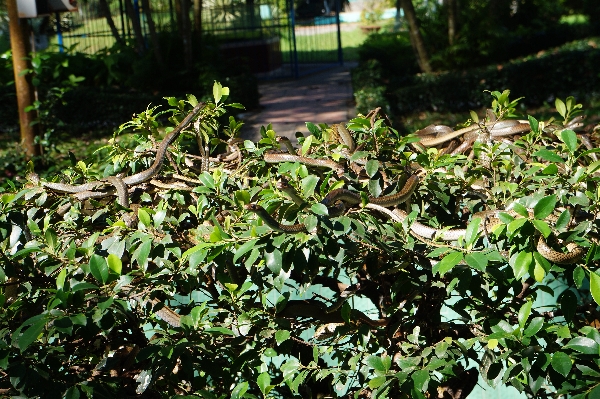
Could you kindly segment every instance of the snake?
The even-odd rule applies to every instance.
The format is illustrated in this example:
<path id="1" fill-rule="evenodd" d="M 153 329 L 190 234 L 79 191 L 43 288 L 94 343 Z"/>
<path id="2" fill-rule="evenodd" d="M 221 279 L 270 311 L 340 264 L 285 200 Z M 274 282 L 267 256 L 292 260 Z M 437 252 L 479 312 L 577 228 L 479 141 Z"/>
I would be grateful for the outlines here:
<path id="1" fill-rule="evenodd" d="M 418 143 L 426 147 L 432 147 L 449 141 L 453 139 L 476 131 L 482 129 L 482 126 L 474 123 L 473 125 L 454 131 L 447 126 L 439 125 L 431 125 L 414 133 L 421 138 Z M 508 120 L 486 124 L 483 127 L 488 129 L 492 138 L 507 136 L 522 133 L 530 130 L 530 126 L 527 120 Z M 436 134 L 443 133 L 439 135 Z"/>
<path id="2" fill-rule="evenodd" d="M 130 294 L 134 287 L 131 285 L 127 285 L 122 287 L 122 292 L 129 295 L 129 298 L 133 299 L 138 302 L 141 307 L 145 307 L 146 303 L 150 303 L 152 308 L 153 309 L 160 305 L 160 309 L 156 310 L 155 314 L 159 316 L 160 318 L 171 326 L 176 328 L 181 326 L 181 316 L 173 310 L 166 305 L 161 301 L 155 298 L 149 298 L 149 296 L 143 293 Z"/>
<path id="3" fill-rule="evenodd" d="M 322 167 L 330 169 L 334 171 L 339 175 L 344 173 L 345 169 L 342 165 L 332 160 L 326 159 L 318 159 L 307 157 L 295 155 L 288 153 L 278 153 L 271 152 L 264 154 L 264 161 L 268 163 L 295 162 L 303 164 L 309 166 L 318 167 Z"/>
<path id="4" fill-rule="evenodd" d="M 328 208 L 330 217 L 339 216 L 341 210 L 342 214 L 345 209 L 340 206 L 338 201 L 348 203 L 351 205 L 356 205 L 362 203 L 362 198 L 360 194 L 346 189 L 334 189 L 320 202 Z M 380 197 L 367 197 L 368 204 L 376 204 L 380 206 L 395 206 L 408 200 L 417 187 L 420 180 L 419 176 L 416 174 L 410 177 L 405 184 L 400 192 Z M 302 223 L 290 225 L 285 225 L 280 223 L 276 220 L 260 205 L 251 203 L 245 205 L 245 209 L 254 213 L 262 219 L 264 223 L 273 230 L 278 232 L 294 234 L 303 232 L 307 232 L 306 226 Z"/>
<path id="5" fill-rule="evenodd" d="M 286 137 L 282 136 L 278 136 L 276 139 L 277 142 L 284 145 L 284 146 L 289 153 L 289 154 L 293 155 L 297 155 L 297 153 L 290 140 Z"/>
<path id="6" fill-rule="evenodd" d="M 543 236 L 540 235 L 536 244 L 536 250 L 546 259 L 557 264 L 572 264 L 578 262 L 586 252 L 584 248 L 574 243 L 567 244 L 567 253 L 557 251 L 548 246 Z M 455 241 L 466 235 L 466 229 L 438 229 L 413 221 L 410 226 L 410 231 L 416 238 L 428 240 L 438 238 L 443 241 Z M 478 228 L 480 232 L 486 230 L 486 231 L 501 223 L 497 215 L 502 212 L 515 216 L 518 215 L 512 211 L 506 210 L 491 210 L 474 213 L 473 217 L 482 219 Z M 368 203 L 365 207 L 376 210 L 386 215 L 395 222 L 402 223 L 408 218 L 408 214 L 402 210 L 396 209 L 392 211 L 376 204 Z"/>
<path id="7" fill-rule="evenodd" d="M 199 102 L 192 110 L 162 141 L 156 152 L 156 157 L 153 163 L 149 168 L 135 174 L 121 178 L 122 183 L 128 186 L 142 183 L 149 180 L 159 172 L 162 166 L 168 147 L 177 139 L 179 135 L 192 121 L 205 106 L 205 102 Z M 42 182 L 42 186 L 56 191 L 68 193 L 80 193 L 93 190 L 108 183 L 114 185 L 114 180 L 108 177 L 100 180 L 77 185 L 73 185 L 64 183 Z"/>

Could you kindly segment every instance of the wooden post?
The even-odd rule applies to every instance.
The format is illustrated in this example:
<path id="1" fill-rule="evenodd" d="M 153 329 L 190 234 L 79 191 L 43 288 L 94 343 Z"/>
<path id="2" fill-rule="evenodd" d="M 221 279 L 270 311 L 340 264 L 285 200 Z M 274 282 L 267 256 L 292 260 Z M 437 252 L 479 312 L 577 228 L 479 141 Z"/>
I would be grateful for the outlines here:
<path id="1" fill-rule="evenodd" d="M 38 125 L 32 124 L 36 117 L 36 111 L 25 112 L 25 108 L 33 104 L 35 97 L 35 91 L 31 81 L 31 75 L 22 73 L 26 70 L 31 68 L 30 62 L 27 58 L 30 52 L 29 34 L 30 30 L 27 20 L 19 18 L 16 0 L 7 0 L 7 7 L 9 19 L 9 28 L 16 90 L 20 125 L 21 145 L 27 157 L 30 158 L 41 154 L 39 143 L 35 145 L 35 139 L 38 134 Z"/>

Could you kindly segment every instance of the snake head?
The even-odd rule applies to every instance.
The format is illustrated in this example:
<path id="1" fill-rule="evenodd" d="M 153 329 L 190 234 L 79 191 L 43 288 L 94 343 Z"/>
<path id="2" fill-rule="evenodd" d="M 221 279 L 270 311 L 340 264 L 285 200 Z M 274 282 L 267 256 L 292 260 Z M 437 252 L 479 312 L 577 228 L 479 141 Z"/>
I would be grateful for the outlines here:
<path id="1" fill-rule="evenodd" d="M 260 206 L 256 204 L 250 204 L 252 203 L 244 205 L 244 208 L 249 211 L 254 212 L 258 212 L 264 209 Z"/>

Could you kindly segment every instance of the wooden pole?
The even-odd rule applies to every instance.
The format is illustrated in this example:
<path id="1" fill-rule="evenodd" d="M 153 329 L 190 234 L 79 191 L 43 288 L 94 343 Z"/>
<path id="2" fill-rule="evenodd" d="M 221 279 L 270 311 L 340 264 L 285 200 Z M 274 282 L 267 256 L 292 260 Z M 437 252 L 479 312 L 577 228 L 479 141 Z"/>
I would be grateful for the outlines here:
<path id="1" fill-rule="evenodd" d="M 15 82 L 20 125 L 21 141 L 21 145 L 27 157 L 29 158 L 40 155 L 40 146 L 34 142 L 38 134 L 38 124 L 32 124 L 36 117 L 36 111 L 25 112 L 25 109 L 33 104 L 35 99 L 35 91 L 31 81 L 31 75 L 23 73 L 32 67 L 28 58 L 30 51 L 29 33 L 30 31 L 29 25 L 25 19 L 19 18 L 16 0 L 7 0 L 7 7 L 9 19 L 9 29 Z"/>

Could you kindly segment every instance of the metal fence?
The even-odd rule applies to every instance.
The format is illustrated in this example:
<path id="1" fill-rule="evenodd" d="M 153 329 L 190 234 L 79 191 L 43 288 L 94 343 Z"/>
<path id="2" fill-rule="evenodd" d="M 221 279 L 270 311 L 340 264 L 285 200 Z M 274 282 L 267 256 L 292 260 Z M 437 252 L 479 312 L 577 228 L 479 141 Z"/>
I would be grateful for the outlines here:
<path id="1" fill-rule="evenodd" d="M 321 68 L 342 63 L 339 18 L 339 7 L 323 15 L 297 17 L 293 0 L 279 0 L 263 1 L 259 4 L 248 4 L 233 0 L 203 0 L 206 6 L 202 10 L 202 34 L 212 36 L 218 40 L 224 55 L 238 57 L 243 62 L 249 62 L 253 71 L 261 78 L 297 77 Z M 79 12 L 58 14 L 50 18 L 49 25 L 57 34 L 54 43 L 68 48 L 74 46 L 77 51 L 93 54 L 113 46 L 116 42 L 97 1 L 79 2 Z M 176 32 L 178 28 L 174 0 L 153 0 L 152 18 L 159 32 Z M 120 36 L 126 39 L 133 38 L 133 27 L 125 7 L 124 0 L 115 0 L 110 3 L 110 11 Z M 147 20 L 139 2 L 134 0 L 134 9 L 139 17 L 144 35 L 148 35 Z M 189 18 L 194 21 L 192 8 Z"/>

